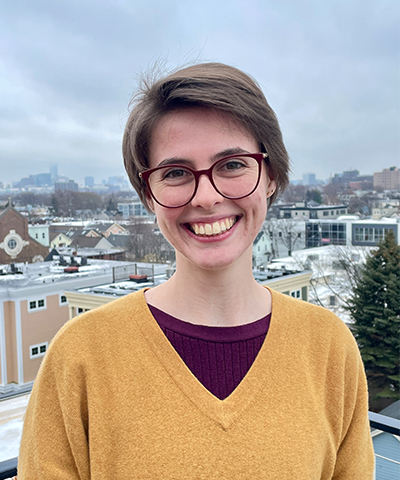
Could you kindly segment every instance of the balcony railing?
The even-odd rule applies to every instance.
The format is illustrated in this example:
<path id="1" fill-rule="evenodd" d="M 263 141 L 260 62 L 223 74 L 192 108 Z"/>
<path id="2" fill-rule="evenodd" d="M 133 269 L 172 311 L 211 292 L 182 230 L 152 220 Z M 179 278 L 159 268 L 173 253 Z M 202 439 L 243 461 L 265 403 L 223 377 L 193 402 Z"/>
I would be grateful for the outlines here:
<path id="1" fill-rule="evenodd" d="M 372 412 L 369 412 L 369 420 L 371 428 L 377 429 L 386 432 L 400 436 L 400 420 Z M 18 457 L 1 462 L 0 463 L 0 480 L 5 480 L 17 475 L 17 467 Z"/>

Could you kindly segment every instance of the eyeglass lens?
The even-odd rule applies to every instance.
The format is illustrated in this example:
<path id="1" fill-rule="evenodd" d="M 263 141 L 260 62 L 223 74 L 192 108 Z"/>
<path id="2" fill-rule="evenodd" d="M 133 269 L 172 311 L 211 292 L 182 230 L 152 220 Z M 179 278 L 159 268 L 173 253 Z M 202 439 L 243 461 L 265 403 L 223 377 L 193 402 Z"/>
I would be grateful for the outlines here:
<path id="1" fill-rule="evenodd" d="M 257 184 L 259 176 L 259 164 L 255 158 L 238 156 L 221 160 L 215 163 L 211 171 L 212 181 L 216 190 L 225 197 L 233 198 L 239 198 L 247 196 L 253 191 Z M 150 175 L 149 182 L 152 193 L 156 200 L 161 204 L 168 207 L 172 207 L 183 206 L 191 200 L 195 192 L 197 183 L 195 176 L 192 171 L 184 167 L 170 166 L 166 166 L 156 170 Z"/>

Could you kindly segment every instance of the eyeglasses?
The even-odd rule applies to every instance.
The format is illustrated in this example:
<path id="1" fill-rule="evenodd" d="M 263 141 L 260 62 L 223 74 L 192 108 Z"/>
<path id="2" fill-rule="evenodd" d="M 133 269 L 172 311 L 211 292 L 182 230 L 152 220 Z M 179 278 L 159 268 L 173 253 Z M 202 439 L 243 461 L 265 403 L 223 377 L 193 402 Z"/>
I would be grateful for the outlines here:
<path id="1" fill-rule="evenodd" d="M 199 180 L 201 175 L 206 175 L 217 192 L 224 197 L 230 199 L 240 199 L 251 195 L 256 189 L 260 181 L 262 160 L 268 157 L 268 153 L 257 153 L 253 154 L 240 154 L 228 156 L 219 160 L 208 169 L 202 170 L 197 170 L 177 164 L 162 166 L 140 172 L 139 176 L 146 184 L 152 198 L 160 205 L 167 208 L 178 208 L 188 204 L 194 197 L 198 188 Z"/>

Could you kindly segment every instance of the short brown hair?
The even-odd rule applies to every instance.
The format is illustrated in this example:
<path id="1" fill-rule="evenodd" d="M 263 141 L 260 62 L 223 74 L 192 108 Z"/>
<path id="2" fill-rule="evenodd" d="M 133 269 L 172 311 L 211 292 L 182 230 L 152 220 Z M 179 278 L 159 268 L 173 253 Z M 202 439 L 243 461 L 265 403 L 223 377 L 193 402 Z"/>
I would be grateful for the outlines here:
<path id="1" fill-rule="evenodd" d="M 212 109 L 229 115 L 248 130 L 260 144 L 260 148 L 268 153 L 269 176 L 276 181 L 276 190 L 269 200 L 269 204 L 273 203 L 277 195 L 285 189 L 289 180 L 289 158 L 285 147 L 277 118 L 255 80 L 240 70 L 222 63 L 202 63 L 178 70 L 159 80 L 142 80 L 142 86 L 131 102 L 133 106 L 126 124 L 123 141 L 123 154 L 125 167 L 131 182 L 147 209 L 146 188 L 138 173 L 149 168 L 148 154 L 152 131 L 157 121 L 169 112 L 185 108 L 198 107 Z"/>

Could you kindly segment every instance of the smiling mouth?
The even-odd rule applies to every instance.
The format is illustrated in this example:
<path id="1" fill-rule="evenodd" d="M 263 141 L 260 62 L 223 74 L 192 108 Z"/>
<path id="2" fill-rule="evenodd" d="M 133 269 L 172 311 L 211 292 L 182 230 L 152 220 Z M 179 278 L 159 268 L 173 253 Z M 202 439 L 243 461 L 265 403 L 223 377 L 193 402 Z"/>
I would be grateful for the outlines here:
<path id="1" fill-rule="evenodd" d="M 238 216 L 236 217 L 229 217 L 225 219 L 215 222 L 211 224 L 207 223 L 190 223 L 186 224 L 190 231 L 196 235 L 205 237 L 210 236 L 215 236 L 219 235 L 228 231 L 236 224 L 240 217 Z"/>

